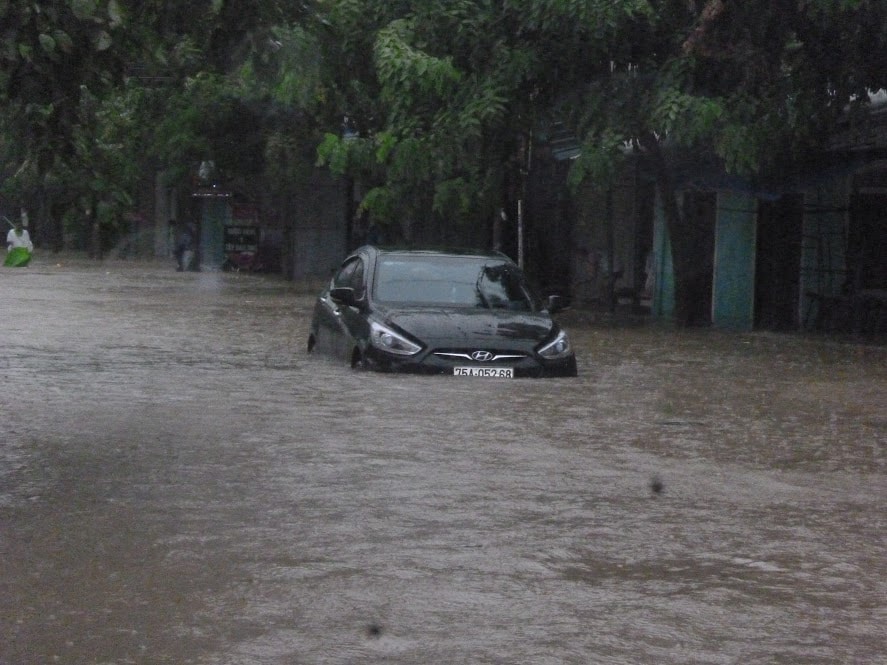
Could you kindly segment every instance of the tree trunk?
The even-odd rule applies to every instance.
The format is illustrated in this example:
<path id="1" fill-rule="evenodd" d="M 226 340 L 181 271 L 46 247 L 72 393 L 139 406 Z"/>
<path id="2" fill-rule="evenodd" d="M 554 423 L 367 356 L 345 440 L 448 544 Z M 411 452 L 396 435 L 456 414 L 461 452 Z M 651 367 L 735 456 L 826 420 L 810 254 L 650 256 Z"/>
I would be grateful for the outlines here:
<path id="1" fill-rule="evenodd" d="M 40 193 L 42 200 L 40 204 L 40 228 L 43 244 L 54 253 L 58 253 L 64 249 L 64 219 L 65 203 L 57 199 L 57 191 L 41 188 Z"/>
<path id="2" fill-rule="evenodd" d="M 101 231 L 97 210 L 96 200 L 93 200 L 87 213 L 87 215 L 90 231 L 90 244 L 89 257 L 98 260 L 102 260 Z"/>
<path id="3" fill-rule="evenodd" d="M 694 251 L 691 234 L 687 232 L 678 201 L 677 194 L 668 164 L 663 153 L 658 139 L 652 133 L 641 137 L 641 144 L 652 164 L 665 219 L 666 227 L 671 246 L 674 277 L 674 294 L 675 300 L 674 323 L 682 328 L 691 324 L 692 310 L 692 278 L 694 271 Z"/>
<path id="4" fill-rule="evenodd" d="M 294 216 L 292 212 L 295 208 L 292 202 L 292 197 L 288 194 L 279 198 L 278 209 L 282 209 L 283 215 L 283 234 L 281 258 L 282 270 L 284 277 L 289 280 L 293 280 L 295 275 L 294 250 L 295 235 L 294 226 Z"/>
<path id="5" fill-rule="evenodd" d="M 492 227 L 492 248 L 496 251 L 502 251 L 502 230 L 504 221 L 506 216 L 505 209 L 501 208 L 499 212 L 493 216 Z"/>
<path id="6" fill-rule="evenodd" d="M 614 230 L 613 207 L 613 189 L 610 185 L 607 189 L 605 197 L 606 250 L 607 254 L 606 260 L 607 264 L 606 285 L 607 290 L 608 310 L 611 314 L 615 313 L 617 304 L 615 284 L 616 279 L 615 266 L 615 245 Z"/>
<path id="7" fill-rule="evenodd" d="M 355 179 L 351 176 L 346 176 L 345 181 L 345 243 L 346 253 L 349 253 L 355 249 L 357 245 L 362 244 L 362 238 L 358 238 L 355 227 L 356 213 L 356 184 Z"/>

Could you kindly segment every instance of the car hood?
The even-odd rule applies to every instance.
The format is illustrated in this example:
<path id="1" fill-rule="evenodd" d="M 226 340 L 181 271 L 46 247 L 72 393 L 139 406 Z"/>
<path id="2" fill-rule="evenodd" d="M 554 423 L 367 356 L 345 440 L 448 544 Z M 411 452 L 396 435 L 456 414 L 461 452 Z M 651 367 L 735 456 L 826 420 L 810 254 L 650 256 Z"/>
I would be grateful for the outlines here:
<path id="1" fill-rule="evenodd" d="M 548 337 L 555 325 L 547 313 L 514 312 L 505 310 L 476 309 L 428 308 L 403 308 L 399 309 L 380 309 L 379 313 L 388 324 L 395 326 L 433 347 L 466 345 L 485 347 L 522 347 L 531 348 Z"/>

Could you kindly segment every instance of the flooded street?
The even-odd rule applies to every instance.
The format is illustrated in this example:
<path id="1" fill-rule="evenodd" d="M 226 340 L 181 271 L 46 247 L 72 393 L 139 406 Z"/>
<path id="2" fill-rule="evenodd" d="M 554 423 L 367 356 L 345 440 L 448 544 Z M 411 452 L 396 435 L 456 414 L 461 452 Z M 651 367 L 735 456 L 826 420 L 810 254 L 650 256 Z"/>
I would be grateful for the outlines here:
<path id="1" fill-rule="evenodd" d="M 25 269 L 0 269 L 4 433 L 0 439 L 0 664 L 167 663 L 179 665 L 527 663 L 540 664 L 882 664 L 887 653 L 887 348 L 784 335 L 608 327 L 565 313 L 579 361 L 579 379 L 495 380 L 363 374 L 304 352 L 314 289 L 274 277 L 221 273 L 176 273 L 167 265 L 61 260 L 45 255 Z"/>

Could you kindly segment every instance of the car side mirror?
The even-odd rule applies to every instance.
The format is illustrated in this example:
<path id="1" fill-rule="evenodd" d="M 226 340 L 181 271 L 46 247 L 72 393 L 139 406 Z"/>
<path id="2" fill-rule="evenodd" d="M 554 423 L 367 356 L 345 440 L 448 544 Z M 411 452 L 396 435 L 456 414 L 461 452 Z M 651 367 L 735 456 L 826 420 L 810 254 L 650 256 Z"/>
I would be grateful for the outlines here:
<path id="1" fill-rule="evenodd" d="M 329 295 L 332 300 L 338 304 L 343 304 L 347 306 L 357 306 L 357 300 L 355 296 L 354 289 L 350 287 L 337 287 L 330 290 Z"/>

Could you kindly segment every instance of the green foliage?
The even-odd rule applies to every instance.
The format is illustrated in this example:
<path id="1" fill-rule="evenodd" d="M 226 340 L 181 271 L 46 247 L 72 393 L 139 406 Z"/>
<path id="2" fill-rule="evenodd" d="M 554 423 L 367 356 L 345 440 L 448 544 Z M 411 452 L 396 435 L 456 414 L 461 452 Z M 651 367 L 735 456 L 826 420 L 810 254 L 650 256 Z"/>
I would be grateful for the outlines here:
<path id="1" fill-rule="evenodd" d="M 325 133 L 322 142 L 317 148 L 318 157 L 317 165 L 321 166 L 328 166 L 333 173 L 337 175 L 343 175 L 347 173 L 349 164 L 349 144 L 337 135 L 330 133 Z"/>
<path id="2" fill-rule="evenodd" d="M 678 145 L 693 147 L 700 144 L 707 137 L 717 130 L 717 124 L 724 114 L 723 102 L 718 98 L 703 96 L 689 93 L 680 88 L 668 87 L 659 91 L 658 95 L 652 101 L 649 118 L 650 127 L 660 135 L 667 136 Z"/>
<path id="3" fill-rule="evenodd" d="M 114 126 L 120 129 L 122 121 L 116 112 L 106 112 L 104 101 L 115 94 L 116 86 L 121 83 L 128 41 L 124 24 L 124 13 L 116 0 L 35 3 L 22 0 L 11 0 L 2 4 L 3 32 L 0 37 L 0 114 L 3 118 L 0 141 L 3 146 L 0 168 L 4 174 L 12 174 L 2 182 L 3 193 L 19 205 L 35 208 L 38 201 L 46 201 L 48 191 L 57 199 L 69 201 L 86 200 L 98 192 L 114 201 L 125 201 L 129 196 L 128 170 L 117 152 L 117 146 L 107 145 Z"/>
<path id="4" fill-rule="evenodd" d="M 323 80 L 323 73 L 318 51 L 318 39 L 301 26 L 276 26 L 272 30 L 276 50 L 272 58 L 269 53 L 268 61 L 273 60 L 275 70 L 269 85 L 271 95 L 274 100 L 282 104 L 303 109 L 312 109 L 324 103 L 327 93 L 325 89 L 327 82 Z"/>
<path id="5" fill-rule="evenodd" d="M 642 16 L 653 16 L 654 12 L 650 2 L 643 0 L 625 0 L 621 2 L 614 2 L 610 0 L 537 0 L 529 2 L 518 0 L 506 0 L 505 5 L 509 10 L 520 14 L 522 27 L 526 30 L 535 30 L 545 33 L 577 29 L 600 38 L 617 31 L 627 17 Z"/>
<path id="6" fill-rule="evenodd" d="M 11 0 L 1 5 L 5 30 L 0 38 L 0 96 L 3 172 L 16 174 L 3 183 L 3 190 L 24 202 L 49 186 L 62 201 L 100 202 L 100 209 L 113 216 L 132 202 L 138 176 L 152 173 L 158 163 L 172 180 L 186 177 L 196 159 L 213 158 L 232 172 L 255 175 L 264 169 L 265 140 L 290 118 L 284 113 L 260 111 L 269 98 L 266 78 L 268 60 L 279 46 L 269 38 L 277 21 L 286 35 L 291 20 L 302 16 L 308 5 L 272 0 L 187 0 L 176 4 L 158 0 L 68 0 L 64 2 L 33 3 L 28 0 Z M 283 154 L 279 140 L 275 145 L 275 157 Z M 85 223 L 81 215 L 73 214 L 74 223 Z"/>
<path id="7" fill-rule="evenodd" d="M 758 136 L 752 127 L 741 124 L 731 124 L 724 127 L 717 138 L 716 150 L 718 155 L 723 158 L 727 170 L 736 173 L 754 173 L 761 162 L 764 146 L 760 145 Z"/>
<path id="8" fill-rule="evenodd" d="M 371 212 L 377 220 L 385 224 L 393 223 L 397 221 L 397 214 L 400 209 L 398 205 L 397 196 L 394 188 L 387 186 L 378 186 L 370 189 L 365 195 L 360 205 L 360 209 Z"/>
<path id="9" fill-rule="evenodd" d="M 651 5 L 644 1 L 547 0 L 491 2 L 460 0 L 444 3 L 429 0 L 391 3 L 381 12 L 380 3 L 345 0 L 329 2 L 327 18 L 335 33 L 346 45 L 341 51 L 368 54 L 370 41 L 373 68 L 343 71 L 337 87 L 342 89 L 358 75 L 360 88 L 370 99 L 356 111 L 362 139 L 378 145 L 373 166 L 363 158 L 369 152 L 351 145 L 346 159 L 325 140 L 320 160 L 397 194 L 396 203 L 404 216 L 426 206 L 425 221 L 432 222 L 431 213 L 446 220 L 485 225 L 503 204 L 503 182 L 520 180 L 519 146 L 534 130 L 537 121 L 589 83 L 591 74 L 609 70 L 608 59 L 625 26 L 652 17 Z M 360 18 L 364 19 L 365 43 L 350 35 Z M 375 213 L 375 204 L 365 206 Z"/>
<path id="10" fill-rule="evenodd" d="M 7 3 L 4 13 L 4 36 L 0 45 L 3 75 L 0 79 L 0 102 L 5 113 L 19 117 L 27 126 L 24 149 L 31 155 L 41 171 L 48 168 L 56 154 L 67 150 L 68 138 L 76 125 L 79 112 L 81 91 L 86 90 L 99 93 L 119 81 L 123 53 L 111 49 L 120 30 L 122 16 L 118 3 L 81 0 L 76 2 L 40 4 L 14 0 Z"/>
<path id="11" fill-rule="evenodd" d="M 413 46 L 409 42 L 414 30 L 414 21 L 402 19 L 393 22 L 378 33 L 375 47 L 376 71 L 382 85 L 382 95 L 388 103 L 395 106 L 403 99 L 403 94 L 408 94 L 410 98 L 419 97 L 427 97 L 432 102 L 454 92 L 462 77 L 461 72 L 454 67 L 452 56 L 436 57 Z"/>
<path id="12" fill-rule="evenodd" d="M 581 138 L 582 152 L 569 177 L 574 188 L 585 181 L 606 187 L 629 150 L 646 157 L 651 145 L 638 137 L 657 137 L 660 149 L 715 154 L 730 171 L 749 174 L 778 169 L 820 142 L 849 103 L 852 113 L 866 106 L 868 91 L 887 86 L 887 4 L 870 0 L 810 0 L 805 2 L 597 0 L 318 0 L 298 4 L 281 0 L 72 0 L 42 3 L 8 0 L 0 4 L 5 29 L 0 40 L 0 158 L 7 177 L 2 190 L 23 195 L 49 181 L 72 191 L 71 199 L 102 199 L 117 215 L 131 197 L 137 175 L 159 166 L 172 180 L 185 178 L 199 160 L 211 159 L 232 176 L 267 181 L 284 191 L 287 181 L 309 166 L 304 157 L 317 145 L 316 162 L 359 181 L 366 194 L 361 206 L 377 220 L 411 219 L 434 230 L 445 224 L 485 224 L 505 202 L 505 183 L 520 183 L 526 164 L 525 141 L 546 123 L 563 122 Z M 345 115 L 357 135 L 342 136 Z"/>
<path id="13" fill-rule="evenodd" d="M 457 221 L 469 217 L 475 204 L 476 188 L 463 177 L 456 177 L 436 183 L 432 207 L 433 211 Z"/>
<path id="14" fill-rule="evenodd" d="M 212 82 L 194 81 L 183 94 L 174 99 L 164 120 L 158 125 L 154 147 L 155 153 L 162 162 L 170 165 L 183 177 L 201 162 L 207 160 L 213 161 L 221 175 L 227 178 L 233 174 L 254 175 L 261 172 L 264 165 L 262 128 L 253 114 L 236 96 L 211 96 L 217 90 Z"/>
<path id="15" fill-rule="evenodd" d="M 624 161 L 625 155 L 629 147 L 628 141 L 624 135 L 607 128 L 601 134 L 588 136 L 582 145 L 581 153 L 571 168 L 568 178 L 568 183 L 574 191 L 584 182 L 589 181 L 599 188 L 604 189 L 612 185 L 618 173 L 618 168 Z"/>

